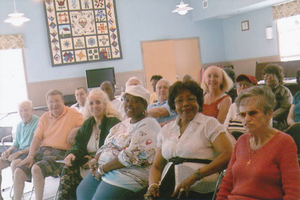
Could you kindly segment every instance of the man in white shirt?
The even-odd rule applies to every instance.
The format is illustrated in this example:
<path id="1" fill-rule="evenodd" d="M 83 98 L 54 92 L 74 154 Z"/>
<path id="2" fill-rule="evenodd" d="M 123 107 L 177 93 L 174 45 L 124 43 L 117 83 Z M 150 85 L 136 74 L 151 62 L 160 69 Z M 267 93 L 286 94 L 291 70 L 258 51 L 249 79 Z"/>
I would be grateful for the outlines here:
<path id="1" fill-rule="evenodd" d="M 125 119 L 126 116 L 124 108 L 123 102 L 118 99 L 116 99 L 114 93 L 115 95 L 115 88 L 113 83 L 109 81 L 105 81 L 100 85 L 100 89 L 104 91 L 107 95 L 109 99 L 113 105 L 114 108 L 118 111 L 119 111 L 122 117 L 122 119 Z"/>
<path id="2" fill-rule="evenodd" d="M 78 87 L 75 91 L 75 97 L 77 101 L 77 103 L 72 105 L 71 107 L 76 109 L 77 110 L 81 113 L 83 113 L 83 109 L 86 101 L 86 99 L 88 95 L 87 89 L 84 87 Z"/>

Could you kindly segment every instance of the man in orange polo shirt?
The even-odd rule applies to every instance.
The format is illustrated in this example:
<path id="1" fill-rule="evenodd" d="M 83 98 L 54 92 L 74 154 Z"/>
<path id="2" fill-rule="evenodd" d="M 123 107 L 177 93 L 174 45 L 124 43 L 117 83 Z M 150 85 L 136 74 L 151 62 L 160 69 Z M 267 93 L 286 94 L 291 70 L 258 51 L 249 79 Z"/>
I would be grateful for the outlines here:
<path id="1" fill-rule="evenodd" d="M 67 142 L 72 140 L 70 132 L 74 129 L 76 129 L 81 126 L 83 122 L 83 118 L 81 114 L 73 108 L 71 108 L 64 106 L 64 102 L 62 94 L 59 90 L 50 90 L 46 95 L 47 104 L 49 111 L 41 116 L 39 123 L 34 135 L 27 158 L 20 163 L 14 174 L 14 199 L 17 200 L 21 199 L 23 192 L 25 181 L 30 181 L 32 177 L 35 190 L 35 199 L 39 200 L 43 199 L 44 186 L 45 182 L 45 177 L 50 176 L 57 176 L 61 171 L 63 164 L 57 163 L 56 160 L 63 160 L 65 156 L 66 150 L 70 149 L 71 145 Z"/>

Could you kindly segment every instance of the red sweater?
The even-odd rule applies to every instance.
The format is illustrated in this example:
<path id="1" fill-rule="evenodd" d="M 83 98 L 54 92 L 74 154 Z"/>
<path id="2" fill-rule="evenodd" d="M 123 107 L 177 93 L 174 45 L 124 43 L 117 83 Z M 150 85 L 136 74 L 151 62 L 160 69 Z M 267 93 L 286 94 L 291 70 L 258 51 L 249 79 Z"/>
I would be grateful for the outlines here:
<path id="1" fill-rule="evenodd" d="M 268 141 L 264 146 L 257 150 L 252 150 L 249 143 L 250 134 L 243 134 L 238 140 L 235 147 L 225 175 L 222 182 L 217 196 L 217 200 L 221 200 L 225 199 L 234 200 L 275 199 L 296 200 L 300 200 L 300 179 L 299 166 L 297 156 L 297 148 L 292 138 L 288 135 L 282 132 L 278 132 L 275 136 Z M 252 154 L 251 162 L 248 166 L 247 163 Z"/>

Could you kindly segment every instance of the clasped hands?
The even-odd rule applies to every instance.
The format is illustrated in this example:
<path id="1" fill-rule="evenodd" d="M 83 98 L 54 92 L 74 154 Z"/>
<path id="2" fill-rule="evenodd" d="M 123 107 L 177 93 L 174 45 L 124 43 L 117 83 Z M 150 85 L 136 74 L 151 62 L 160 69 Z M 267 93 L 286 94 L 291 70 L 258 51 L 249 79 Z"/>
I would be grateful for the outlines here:
<path id="1" fill-rule="evenodd" d="M 97 169 L 98 169 L 98 161 L 95 159 L 91 159 L 89 163 L 90 170 L 92 174 L 95 178 L 96 179 L 99 181 L 102 175 L 99 173 Z"/>
<path id="2" fill-rule="evenodd" d="M 177 199 L 180 199 L 182 196 L 183 198 L 185 193 L 185 197 L 188 197 L 190 188 L 192 184 L 193 185 L 196 182 L 194 178 L 192 177 L 188 177 L 188 178 L 181 182 L 176 188 L 171 196 L 172 197 L 176 197 L 177 195 Z M 157 183 L 153 183 L 151 184 L 150 184 L 146 193 L 144 196 L 144 199 L 147 200 L 151 200 L 154 198 L 159 197 L 159 186 Z"/>
<path id="3" fill-rule="evenodd" d="M 4 161 L 6 161 L 6 160 L 11 162 L 12 161 L 18 157 L 20 155 L 17 153 L 10 154 L 10 151 L 6 150 L 8 151 L 4 151 L 1 155 L 1 159 Z"/>

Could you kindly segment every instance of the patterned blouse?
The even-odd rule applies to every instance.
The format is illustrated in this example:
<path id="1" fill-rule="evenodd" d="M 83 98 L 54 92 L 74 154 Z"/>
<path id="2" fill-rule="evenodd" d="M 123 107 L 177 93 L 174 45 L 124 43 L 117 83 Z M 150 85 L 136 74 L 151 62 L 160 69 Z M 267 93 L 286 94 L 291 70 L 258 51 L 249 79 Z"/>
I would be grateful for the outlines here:
<path id="1" fill-rule="evenodd" d="M 119 162 L 126 166 L 126 167 L 118 169 L 112 171 L 117 171 L 125 175 L 130 177 L 139 183 L 143 186 L 145 186 L 148 184 L 148 180 L 150 165 L 153 163 L 155 152 L 157 137 L 157 135 L 161 128 L 157 121 L 155 119 L 147 117 L 134 124 L 130 123 L 131 118 L 125 120 L 119 123 L 112 128 L 111 128 L 110 132 L 106 138 L 104 145 L 99 149 L 97 153 L 101 153 L 99 160 L 99 164 L 103 164 L 109 162 L 118 157 Z M 110 183 L 115 181 L 113 180 L 108 180 Z M 118 185 L 117 181 L 115 184 L 113 185 Z"/>

